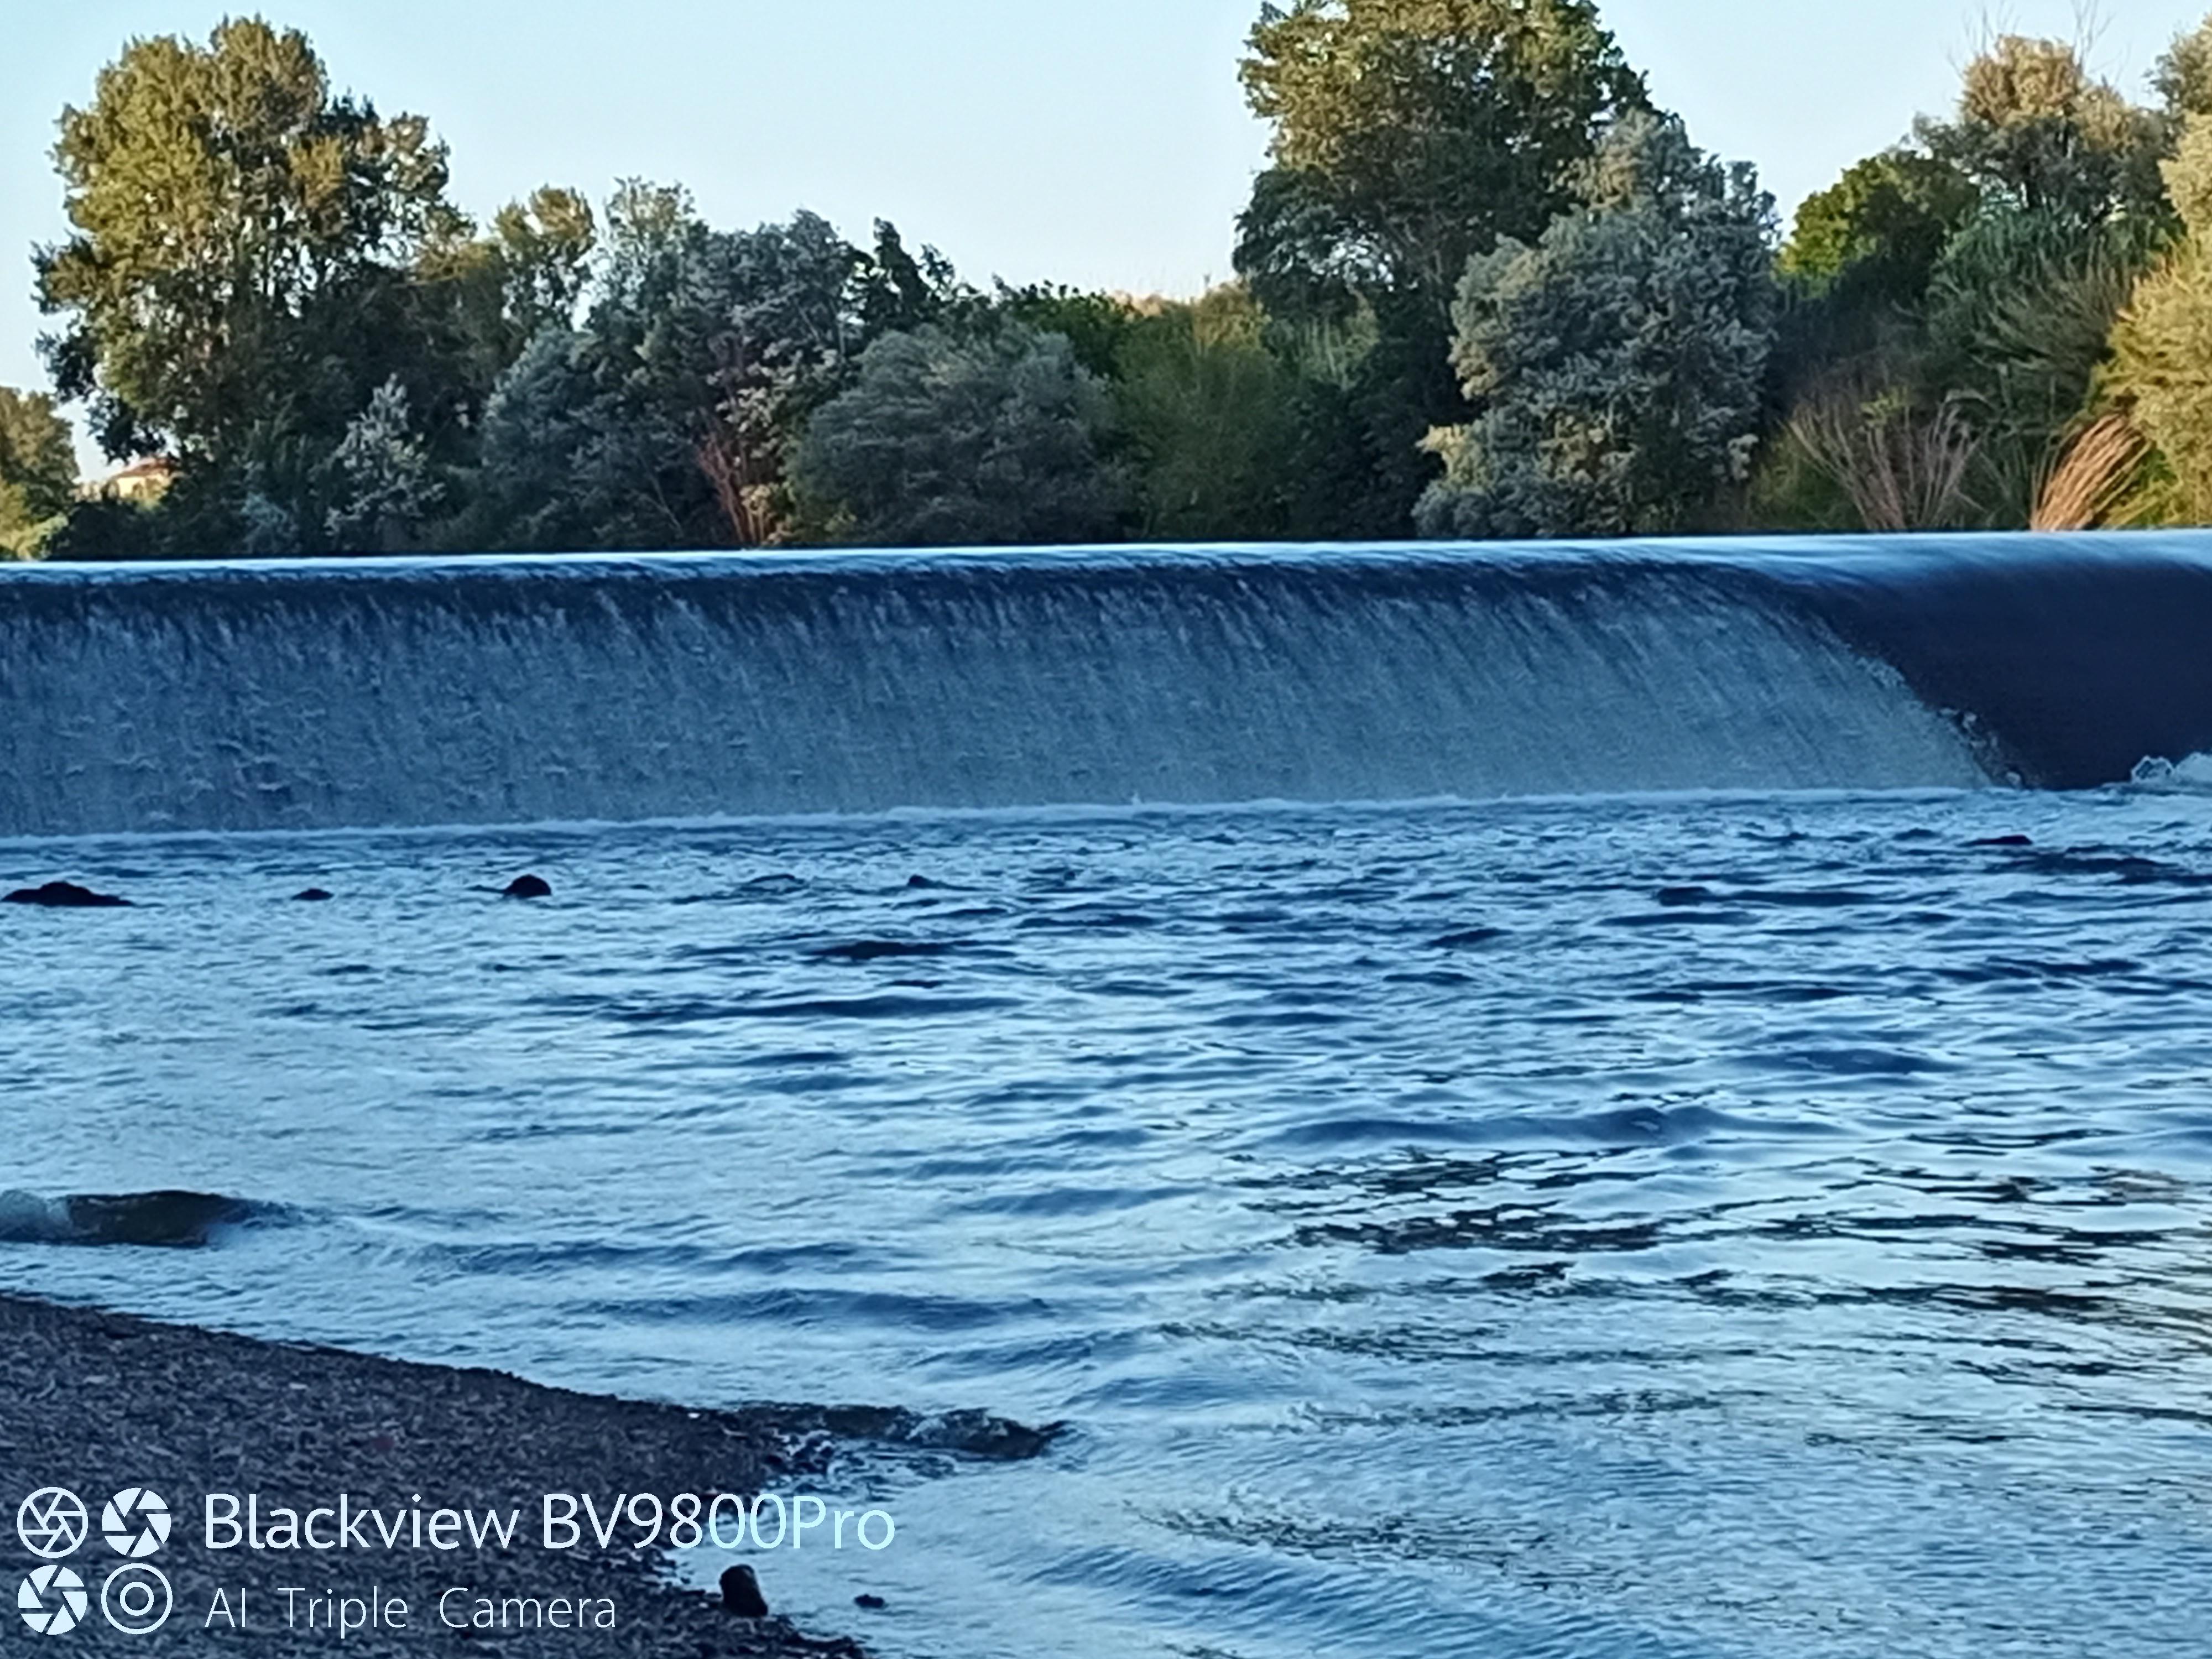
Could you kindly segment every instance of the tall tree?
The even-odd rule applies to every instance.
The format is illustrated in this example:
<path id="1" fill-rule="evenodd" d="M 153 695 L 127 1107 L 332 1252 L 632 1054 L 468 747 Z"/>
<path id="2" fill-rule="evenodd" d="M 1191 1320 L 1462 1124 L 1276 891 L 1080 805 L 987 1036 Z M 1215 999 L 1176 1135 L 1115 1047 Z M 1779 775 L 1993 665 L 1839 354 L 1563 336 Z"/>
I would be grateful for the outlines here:
<path id="1" fill-rule="evenodd" d="M 445 153 L 419 117 L 381 117 L 368 102 L 333 94 L 325 66 L 303 34 L 249 18 L 222 22 L 202 47 L 171 36 L 137 40 L 100 76 L 92 105 L 64 111 L 56 153 L 74 234 L 36 257 L 40 303 L 64 320 L 46 349 L 61 393 L 94 400 L 100 442 L 115 456 L 163 448 L 191 463 L 240 459 L 257 431 L 343 427 L 389 371 L 380 350 L 398 279 L 427 242 L 450 225 Z"/>
<path id="2" fill-rule="evenodd" d="M 2161 101 L 2164 113 L 2179 140 L 2183 125 L 2192 116 L 2212 115 L 2212 16 L 2197 28 L 2181 32 L 2154 68 L 2151 82 Z"/>
<path id="3" fill-rule="evenodd" d="M 1781 431 L 1763 454 L 1753 494 L 1761 514 L 1780 510 L 1784 522 L 1798 528 L 1845 528 L 1865 475 L 1890 472 L 1889 460 L 1928 451 L 1920 439 L 1949 431 L 1923 423 L 1912 383 L 1925 352 L 1923 315 L 1928 289 L 1949 245 L 1980 205 L 1979 191 L 1955 167 L 1901 146 L 1860 161 L 1802 205 L 1777 264 L 1783 283 L 1776 347 L 1769 368 L 1769 402 Z M 1881 497 L 1912 503 L 1928 492 L 1899 489 Z M 1932 453 L 1948 459 L 1953 451 L 1938 441 Z"/>
<path id="4" fill-rule="evenodd" d="M 1979 198 L 1971 182 L 1953 166 L 1906 149 L 1894 149 L 1854 164 L 1833 185 L 1808 198 L 1797 210 L 1791 237 L 1782 250 L 1778 266 L 1783 275 L 1818 293 L 1847 283 L 1871 301 L 1895 306 L 1917 305 L 1949 239 L 1973 212 Z"/>
<path id="5" fill-rule="evenodd" d="M 1510 240 L 1470 263 L 1461 289 L 1454 356 L 1476 418 L 1434 435 L 1447 475 L 1423 497 L 1419 521 L 1425 534 L 1480 538 L 1663 532 L 1689 527 L 1718 490 L 1745 479 L 1758 434 L 1764 369 L 1772 340 L 1775 295 L 1770 261 L 1772 206 L 1746 164 L 1725 168 L 1692 145 L 1678 121 L 1637 112 L 1621 118 L 1577 177 L 1581 205 L 1555 220 L 1533 246 Z"/>
<path id="6" fill-rule="evenodd" d="M 893 226 L 879 222 L 873 253 L 861 252 L 811 213 L 748 232 L 718 232 L 702 222 L 681 190 L 631 183 L 609 205 L 607 237 L 580 324 L 543 331 L 501 381 L 485 416 L 483 498 L 469 521 L 473 533 L 495 544 L 525 548 L 769 545 L 790 535 L 793 512 L 787 477 L 791 452 L 811 413 L 848 384 L 867 339 L 886 331 L 919 326 L 974 302 L 933 249 L 909 254 Z"/>
<path id="7" fill-rule="evenodd" d="M 1565 204 L 1568 170 L 1592 153 L 1599 125 L 1619 112 L 1646 106 L 1645 92 L 1588 0 L 1297 0 L 1264 8 L 1241 72 L 1253 110 L 1273 126 L 1270 172 L 1260 179 L 1244 227 L 1255 276 L 1413 291 L 1426 298 L 1442 322 L 1466 261 L 1505 235 L 1532 240 Z"/>
<path id="8" fill-rule="evenodd" d="M 483 230 L 456 216 L 418 256 L 414 269 L 416 313 L 428 335 L 431 354 L 449 366 L 446 393 L 458 406 L 437 411 L 441 418 L 473 419 L 505 371 L 540 332 L 574 325 L 585 297 L 599 230 L 590 202 L 574 190 L 548 186 L 500 210 Z"/>
<path id="9" fill-rule="evenodd" d="M 1601 126 L 1622 112 L 1647 106 L 1645 89 L 1599 21 L 1593 0 L 1295 0 L 1264 6 L 1241 72 L 1251 107 L 1272 126 L 1269 161 L 1240 221 L 1236 267 L 1266 310 L 1291 324 L 1370 319 L 1372 349 L 1337 390 L 1316 398 L 1315 412 L 1328 414 L 1336 445 L 1351 444 L 1368 458 L 1345 514 L 1346 529 L 1399 533 L 1432 467 L 1418 451 L 1429 428 L 1465 418 L 1445 353 L 1455 288 L 1470 258 L 1490 251 L 1502 236 L 1532 240 L 1568 202 L 1568 173 L 1593 152 Z"/>

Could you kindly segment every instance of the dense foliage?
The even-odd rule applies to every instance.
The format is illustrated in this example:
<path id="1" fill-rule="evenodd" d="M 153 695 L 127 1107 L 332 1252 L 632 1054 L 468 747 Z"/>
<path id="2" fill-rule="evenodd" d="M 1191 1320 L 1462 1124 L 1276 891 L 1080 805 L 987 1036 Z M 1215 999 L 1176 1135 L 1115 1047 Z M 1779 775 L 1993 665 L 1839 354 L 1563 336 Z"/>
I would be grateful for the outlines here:
<path id="1" fill-rule="evenodd" d="M 2187 234 L 2166 260 L 2142 279 L 2115 336 L 2107 391 L 2155 451 L 2158 466 L 2147 484 L 2167 517 L 2191 524 L 2212 523 L 2212 115 L 2192 115 L 2166 177 Z"/>
<path id="2" fill-rule="evenodd" d="M 1237 227 L 1236 283 L 1190 301 L 969 283 L 887 222 L 859 244 L 811 213 L 746 230 L 708 225 L 680 188 L 632 181 L 603 205 L 551 185 L 475 222 L 448 198 L 447 153 L 426 121 L 341 92 L 306 37 L 249 17 L 205 38 L 134 40 L 62 121 L 55 152 L 71 234 L 34 258 L 56 399 L 79 406 L 131 488 L 77 489 L 69 431 L 47 398 L 0 390 L 0 555 L 88 557 L 949 543 L 1518 536 L 2212 522 L 2212 22 L 2174 43 L 2138 101 L 2064 42 L 2000 35 L 1964 68 L 1956 102 L 1802 204 L 1785 240 L 1750 167 L 1708 157 L 1650 95 L 1590 0 L 1283 0 L 1261 6 L 1240 75 L 1270 149 Z"/>
<path id="3" fill-rule="evenodd" d="M 1591 0 L 1294 0 L 1288 9 L 1265 7 L 1242 73 L 1255 111 L 1273 125 L 1270 173 L 1259 182 L 1245 223 L 1245 268 L 1267 298 L 1287 289 L 1411 292 L 1442 312 L 1469 258 L 1488 251 L 1502 235 L 1533 239 L 1567 203 L 1569 171 L 1592 155 L 1601 123 L 1646 102 L 1644 88 L 1601 25 Z"/>
<path id="4" fill-rule="evenodd" d="M 838 538 L 876 544 L 927 546 L 1102 542 L 1119 534 L 1124 504 L 1122 486 L 1105 455 L 1111 410 L 1102 384 L 1078 363 L 1069 339 L 1009 319 L 982 331 L 954 331 L 935 325 L 884 335 L 866 348 L 853 386 L 823 406 L 809 424 L 794 469 L 801 495 L 822 503 L 828 530 Z"/>
<path id="5" fill-rule="evenodd" d="M 1432 437 L 1446 475 L 1424 495 L 1417 518 L 1425 535 L 1474 538 L 1656 533 L 1687 528 L 1717 493 L 1746 478 L 1759 434 L 1764 372 L 1774 334 L 1775 295 L 1770 248 L 1771 204 L 1745 167 L 1728 170 L 1695 149 L 1676 120 L 1638 112 L 1622 118 L 1575 176 L 1576 202 L 1530 246 L 1510 239 L 1468 264 L 1456 307 L 1452 355 L 1476 418 Z"/>
<path id="6" fill-rule="evenodd" d="M 0 387 L 0 557 L 32 557 L 69 510 L 75 495 L 76 465 L 69 429 L 48 397 Z"/>
<path id="7" fill-rule="evenodd" d="M 1365 312 L 1377 335 L 1330 411 L 1364 450 L 1361 486 L 1341 521 L 1303 526 L 1317 533 L 1398 533 L 1432 470 L 1419 455 L 1429 428 L 1465 416 L 1443 348 L 1455 295 L 1468 263 L 1507 238 L 1533 240 L 1571 201 L 1571 173 L 1595 152 L 1602 127 L 1617 114 L 1646 106 L 1646 91 L 1587 0 L 1297 0 L 1264 8 L 1242 71 L 1252 109 L 1272 125 L 1270 160 L 1240 221 L 1236 267 L 1259 301 L 1276 314 L 1308 322 Z"/>
<path id="8" fill-rule="evenodd" d="M 2212 23 L 2178 41 L 2152 79 L 2156 102 L 2139 106 L 2090 71 L 2078 50 L 2062 42 L 2002 36 L 1967 66 L 1953 114 L 1916 124 L 1916 144 L 1854 167 L 1837 186 L 1806 203 L 1779 263 L 1788 300 L 1771 397 L 1775 416 L 1746 511 L 1747 522 L 1807 528 L 2082 527 L 2191 517 L 2160 450 L 2180 434 L 2154 440 L 2120 392 L 2123 344 L 2142 336 L 2130 315 L 2172 285 L 2187 258 L 2172 163 L 2186 118 L 2212 98 Z"/>
<path id="9" fill-rule="evenodd" d="M 842 384 L 868 336 L 870 315 L 897 320 L 881 303 L 882 270 L 812 214 L 748 233 L 717 233 L 698 219 L 681 191 L 631 185 L 611 205 L 606 248 L 587 310 L 578 321 L 552 321 L 532 340 L 494 390 L 486 412 L 472 540 L 490 546 L 538 549 L 766 544 L 781 538 L 790 517 L 786 463 L 805 417 Z M 883 228 L 886 251 L 897 250 L 896 233 Z"/>
<path id="10" fill-rule="evenodd" d="M 223 23 L 204 50 L 167 37 L 134 42 L 101 77 L 93 106 L 64 112 L 56 153 L 76 235 L 38 259 L 40 301 L 66 321 L 50 349 L 61 392 L 94 399 L 100 437 L 112 454 L 158 447 L 195 460 L 229 459 L 301 428 L 349 417 L 385 376 L 374 356 L 403 354 L 424 322 L 403 274 L 432 241 L 454 234 L 455 216 L 445 202 L 446 156 L 417 117 L 380 118 L 371 105 L 332 96 L 323 66 L 303 36 L 251 21 Z"/>

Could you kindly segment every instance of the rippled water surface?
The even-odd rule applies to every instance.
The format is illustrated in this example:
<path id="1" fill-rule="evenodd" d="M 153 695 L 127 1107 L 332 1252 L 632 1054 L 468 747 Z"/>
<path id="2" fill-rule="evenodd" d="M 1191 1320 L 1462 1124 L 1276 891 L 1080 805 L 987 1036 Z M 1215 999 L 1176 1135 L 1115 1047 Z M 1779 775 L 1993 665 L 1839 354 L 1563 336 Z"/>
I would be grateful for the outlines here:
<path id="1" fill-rule="evenodd" d="M 39 1196 L 188 1187 L 276 1209 L 195 1250 L 0 1243 L 0 1282 L 156 1314 L 690 1401 L 852 1401 L 1069 1424 L 1037 1460 L 861 1449 L 835 1475 L 899 1516 L 891 1552 L 763 1560 L 770 1594 L 811 1626 L 860 1632 L 885 1655 L 1568 1656 L 1768 1658 L 2201 1654 L 2212 1551 L 2212 800 L 2118 791 L 2103 796 L 1791 797 L 61 843 L 0 847 L 9 884 L 65 875 L 131 893 L 133 910 L 2 913 L 5 1187 Z M 489 891 L 525 867 L 554 882 L 550 902 L 505 902 Z"/>

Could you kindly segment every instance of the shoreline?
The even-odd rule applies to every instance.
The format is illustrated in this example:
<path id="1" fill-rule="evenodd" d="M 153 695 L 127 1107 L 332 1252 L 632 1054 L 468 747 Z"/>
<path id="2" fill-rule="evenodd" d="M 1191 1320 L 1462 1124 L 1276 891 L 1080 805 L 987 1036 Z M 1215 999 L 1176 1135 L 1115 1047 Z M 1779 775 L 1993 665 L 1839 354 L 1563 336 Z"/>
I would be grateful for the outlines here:
<path id="1" fill-rule="evenodd" d="M 866 1658 L 850 1638 L 808 1635 L 779 1616 L 745 1620 L 724 1611 L 717 1598 L 672 1583 L 662 1547 L 638 1547 L 639 1527 L 615 1527 L 605 1541 L 585 1524 L 574 1547 L 543 1547 L 543 1494 L 747 1495 L 805 1472 L 808 1437 L 793 1435 L 787 1409 L 712 1411 L 575 1393 L 499 1373 L 397 1361 L 345 1350 L 281 1343 L 0 1292 L 0 1558 L 9 1593 L 41 1563 L 17 1534 L 15 1510 L 35 1487 L 62 1486 L 81 1496 L 90 1511 L 88 1540 L 61 1562 L 87 1583 L 90 1610 L 70 1639 L 120 1651 L 291 1653 L 326 1642 L 348 1653 L 380 1656 L 491 1642 L 501 1654 Z M 256 1498 L 260 1516 L 349 1501 L 358 1513 L 519 1515 L 520 1526 L 477 1547 L 464 1533 L 454 1549 L 387 1544 L 362 1523 L 372 1552 L 208 1550 L 203 1525 L 207 1493 Z M 102 1581 L 125 1560 L 102 1540 L 99 1510 L 111 1495 L 135 1486 L 161 1492 L 175 1515 L 172 1535 L 150 1561 L 173 1584 L 174 1612 L 150 1641 L 107 1627 L 99 1603 Z M 334 1594 L 387 1610 L 395 1597 L 409 1610 L 404 1627 L 383 1619 L 348 1633 L 309 1622 L 307 1597 Z M 449 1624 L 481 1595 L 497 1611 L 515 1601 L 520 1624 L 475 1629 Z M 750 1551 L 773 1608 L 775 1555 Z M 855 1591 L 866 1590 L 866 1562 L 855 1559 Z"/>

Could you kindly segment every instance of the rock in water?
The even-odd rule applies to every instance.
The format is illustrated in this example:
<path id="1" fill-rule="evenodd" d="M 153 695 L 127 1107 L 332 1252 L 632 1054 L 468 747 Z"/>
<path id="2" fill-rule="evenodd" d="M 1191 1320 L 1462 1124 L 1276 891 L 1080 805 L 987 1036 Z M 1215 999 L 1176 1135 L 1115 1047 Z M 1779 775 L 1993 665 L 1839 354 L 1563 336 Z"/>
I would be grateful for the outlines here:
<path id="1" fill-rule="evenodd" d="M 720 1576 L 720 1583 L 724 1607 L 728 1612 L 742 1618 L 757 1619 L 768 1617 L 769 1609 L 753 1568 L 748 1565 L 739 1564 L 727 1568 Z"/>
<path id="2" fill-rule="evenodd" d="M 814 952 L 818 957 L 858 963 L 873 962 L 878 959 L 942 956 L 952 947 L 942 943 L 870 939 L 827 947 Z"/>
<path id="3" fill-rule="evenodd" d="M 35 888 L 21 889 L 9 893 L 0 902 L 55 908 L 111 908 L 129 906 L 131 902 L 118 896 L 95 892 L 73 883 L 56 880 Z"/>
<path id="4" fill-rule="evenodd" d="M 208 1245 L 217 1228 L 242 1224 L 253 1217 L 253 1207 L 241 1200 L 220 1194 L 171 1190 L 124 1194 L 71 1195 L 61 1201 L 69 1225 L 61 1242 L 75 1244 L 177 1248 L 195 1248 Z"/>
<path id="5" fill-rule="evenodd" d="M 310 887 L 293 896 L 295 902 L 323 902 L 331 900 L 333 896 L 331 893 L 319 887 Z"/>
<path id="6" fill-rule="evenodd" d="M 533 899 L 550 897 L 552 890 L 549 884 L 536 874 L 525 874 L 518 877 L 503 890 L 503 896 L 510 898 Z"/>
<path id="7" fill-rule="evenodd" d="M 866 1610 L 882 1610 L 887 1608 L 887 1603 L 884 1597 L 872 1594 L 863 1593 L 854 1597 L 855 1605 Z"/>

